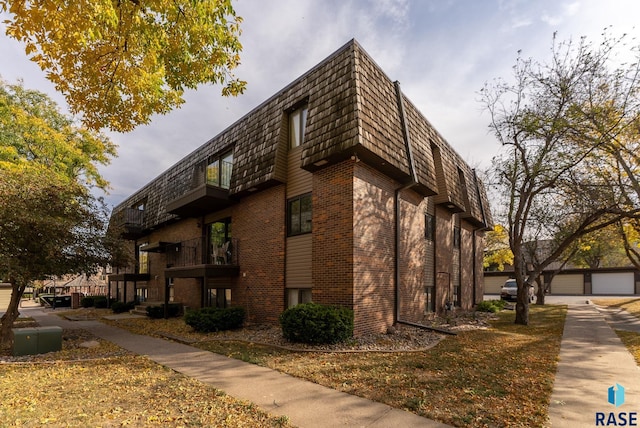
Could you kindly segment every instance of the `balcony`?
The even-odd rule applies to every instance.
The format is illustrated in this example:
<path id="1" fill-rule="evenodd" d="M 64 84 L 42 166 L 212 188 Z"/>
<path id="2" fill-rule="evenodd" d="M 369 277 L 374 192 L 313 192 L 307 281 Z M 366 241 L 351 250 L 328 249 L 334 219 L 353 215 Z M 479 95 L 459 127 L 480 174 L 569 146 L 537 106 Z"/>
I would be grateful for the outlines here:
<path id="1" fill-rule="evenodd" d="M 148 281 L 150 278 L 150 263 L 147 257 L 143 259 L 136 261 L 129 265 L 124 267 L 115 267 L 113 272 L 108 275 L 108 282 L 119 281 L 123 281 L 127 282 L 132 281 Z"/>
<path id="2" fill-rule="evenodd" d="M 232 201 L 229 197 L 229 191 L 231 179 L 232 167 L 232 163 L 221 160 L 217 160 L 207 165 L 204 171 L 201 166 L 194 175 L 195 179 L 191 188 L 185 193 L 170 200 L 167 206 L 167 212 L 183 217 L 196 217 L 206 213 L 216 211 L 231 205 Z"/>
<path id="3" fill-rule="evenodd" d="M 238 253 L 238 239 L 232 239 L 221 245 L 213 244 L 207 245 L 206 238 L 202 237 L 181 242 L 167 247 L 167 263 L 166 276 L 176 278 L 216 277 L 227 276 L 235 276 L 239 275 Z"/>
<path id="4" fill-rule="evenodd" d="M 123 238 L 133 240 L 143 235 L 144 211 L 136 208 L 126 208 L 114 214 L 113 220 L 113 224 L 121 230 L 120 233 Z"/>

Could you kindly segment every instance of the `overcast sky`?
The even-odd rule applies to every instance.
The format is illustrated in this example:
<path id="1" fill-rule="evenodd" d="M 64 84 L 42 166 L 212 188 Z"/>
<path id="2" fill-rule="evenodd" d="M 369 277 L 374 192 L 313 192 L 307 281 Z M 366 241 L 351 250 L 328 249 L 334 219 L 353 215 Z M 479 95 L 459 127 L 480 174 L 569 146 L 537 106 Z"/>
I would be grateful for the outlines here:
<path id="1" fill-rule="evenodd" d="M 612 26 L 612 35 L 630 34 L 640 36 L 640 29 L 633 27 L 640 14 L 640 2 L 635 0 L 256 0 L 235 0 L 234 5 L 242 19 L 242 64 L 235 72 L 236 76 L 248 82 L 246 93 L 236 98 L 222 97 L 218 86 L 204 86 L 187 94 L 184 107 L 164 116 L 155 116 L 150 124 L 127 134 L 107 133 L 119 147 L 118 157 L 101 171 L 112 187 L 107 199 L 109 205 L 115 205 L 324 59 L 354 37 L 392 80 L 400 81 L 403 92 L 410 99 L 463 158 L 473 167 L 486 168 L 500 147 L 488 130 L 489 117 L 478 101 L 478 92 L 486 82 L 498 77 L 509 78 L 519 49 L 524 57 L 548 58 L 553 34 L 556 30 L 560 40 L 579 39 L 582 35 L 599 42 L 603 28 Z M 21 45 L 4 35 L 4 27 L 0 27 L 0 76 L 11 83 L 22 77 L 25 87 L 45 92 L 64 107 L 64 100 L 53 88 L 36 65 L 28 60 Z"/>

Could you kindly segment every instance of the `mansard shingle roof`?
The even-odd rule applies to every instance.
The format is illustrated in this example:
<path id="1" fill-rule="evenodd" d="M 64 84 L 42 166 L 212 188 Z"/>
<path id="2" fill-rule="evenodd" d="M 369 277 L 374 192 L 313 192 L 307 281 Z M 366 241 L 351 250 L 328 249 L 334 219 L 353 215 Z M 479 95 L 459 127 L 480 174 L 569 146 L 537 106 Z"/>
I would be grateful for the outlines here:
<path id="1" fill-rule="evenodd" d="M 399 85 L 392 82 L 356 41 L 352 40 L 323 61 L 176 164 L 116 207 L 113 213 L 145 203 L 144 228 L 150 228 L 177 218 L 166 211 L 167 203 L 190 190 L 200 167 L 206 163 L 208 158 L 234 148 L 234 163 L 229 194 L 231 198 L 241 198 L 249 192 L 286 182 L 286 154 L 288 150 L 288 111 L 303 103 L 307 105 L 308 113 L 302 156 L 302 167 L 311 171 L 356 155 L 363 161 L 402 183 L 407 183 L 412 179 L 403 131 L 404 126 L 399 99 L 401 97 L 414 159 L 416 184 L 413 188 L 424 196 L 436 195 L 436 203 L 448 204 L 477 226 L 489 226 L 491 220 L 484 188 L 472 170 L 403 94 L 399 93 Z"/>

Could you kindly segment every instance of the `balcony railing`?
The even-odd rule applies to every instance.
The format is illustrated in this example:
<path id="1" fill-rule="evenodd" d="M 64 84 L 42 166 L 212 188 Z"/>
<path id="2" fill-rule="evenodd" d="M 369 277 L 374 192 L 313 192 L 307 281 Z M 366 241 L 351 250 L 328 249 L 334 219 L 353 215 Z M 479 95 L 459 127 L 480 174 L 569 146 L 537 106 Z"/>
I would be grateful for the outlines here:
<path id="1" fill-rule="evenodd" d="M 144 222 L 144 211 L 136 208 L 126 208 L 114 214 L 113 220 L 113 224 L 121 229 L 121 233 L 125 238 L 134 239 L 142 233 Z"/>
<path id="2" fill-rule="evenodd" d="M 174 182 L 168 190 L 168 197 L 167 212 L 184 217 L 198 217 L 205 213 L 218 210 L 229 206 L 232 202 L 229 196 L 233 163 L 218 160 L 206 166 L 200 165 L 195 167 L 190 184 L 183 180 Z"/>
<path id="3" fill-rule="evenodd" d="M 145 260 L 135 261 L 127 265 L 128 266 L 113 267 L 112 272 L 108 274 L 109 280 L 146 280 L 148 279 L 151 267 L 150 261 L 147 259 Z"/>
<path id="4" fill-rule="evenodd" d="M 238 239 L 231 239 L 222 244 L 215 244 L 207 245 L 206 238 L 196 238 L 181 242 L 173 245 L 167 249 L 167 268 L 187 267 L 201 265 L 238 266 Z"/>

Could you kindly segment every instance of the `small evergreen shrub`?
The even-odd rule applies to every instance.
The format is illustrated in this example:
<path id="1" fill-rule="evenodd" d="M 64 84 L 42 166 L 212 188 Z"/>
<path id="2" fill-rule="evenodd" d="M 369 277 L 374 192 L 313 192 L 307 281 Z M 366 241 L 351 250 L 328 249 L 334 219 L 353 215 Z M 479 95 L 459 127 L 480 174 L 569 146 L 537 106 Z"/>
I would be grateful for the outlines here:
<path id="1" fill-rule="evenodd" d="M 164 304 L 156 306 L 147 306 L 146 309 L 147 315 L 151 318 L 157 319 L 164 318 L 165 314 L 164 313 Z M 181 309 L 181 304 L 175 303 L 168 303 L 168 317 L 175 317 L 179 316 Z"/>
<path id="2" fill-rule="evenodd" d="M 353 336 L 354 321 L 354 315 L 351 309 L 341 307 L 324 305 L 313 303 L 299 304 L 284 311 L 280 316 L 280 323 L 282 328 L 283 336 L 287 339 L 294 342 L 300 342 L 312 344 L 327 344 L 338 343 L 347 340 Z"/>
<path id="3" fill-rule="evenodd" d="M 94 307 L 97 308 L 107 308 L 108 306 L 108 301 L 106 296 L 95 296 L 94 299 Z"/>
<path id="4" fill-rule="evenodd" d="M 81 306 L 84 308 L 89 308 L 94 306 L 95 297 L 93 296 L 86 296 L 81 299 Z"/>
<path id="5" fill-rule="evenodd" d="M 133 301 L 131 302 L 126 302 L 128 303 L 120 302 L 114 302 L 111 306 L 113 313 L 123 313 L 131 310 L 134 309 L 136 303 Z"/>
<path id="6" fill-rule="evenodd" d="M 476 310 L 480 312 L 490 312 L 494 313 L 498 312 L 504 308 L 506 302 L 502 300 L 486 300 L 481 302 L 476 306 Z"/>
<path id="7" fill-rule="evenodd" d="M 232 329 L 241 327 L 245 316 L 245 310 L 241 307 L 231 307 L 227 308 L 205 308 L 189 311 L 184 315 L 185 323 L 190 326 L 196 331 L 201 332 L 212 332 Z"/>

